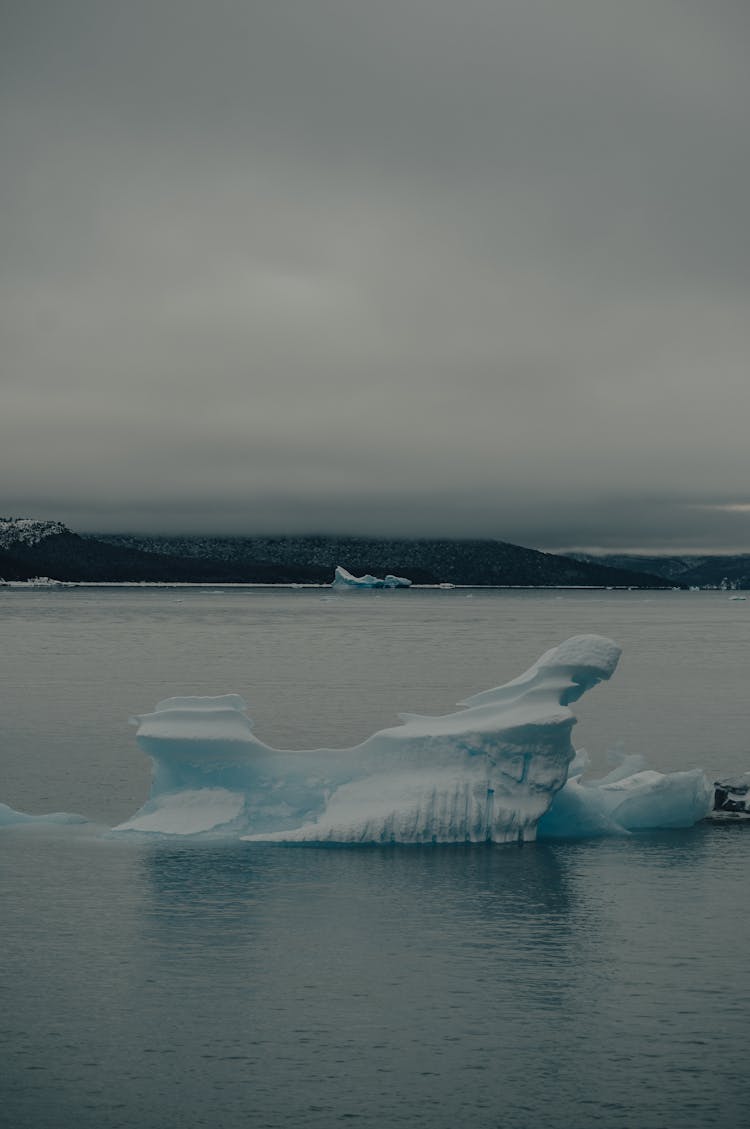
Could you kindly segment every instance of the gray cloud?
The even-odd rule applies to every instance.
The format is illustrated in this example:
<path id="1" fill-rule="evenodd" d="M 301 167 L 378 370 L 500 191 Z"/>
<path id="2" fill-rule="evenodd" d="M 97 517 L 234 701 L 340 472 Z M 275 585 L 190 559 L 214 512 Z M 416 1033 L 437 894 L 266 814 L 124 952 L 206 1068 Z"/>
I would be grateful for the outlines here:
<path id="1" fill-rule="evenodd" d="M 4 339 L 0 457 L 5 511 L 63 518 L 78 528 L 250 531 L 306 530 L 495 536 L 537 545 L 748 547 L 747 515 L 713 507 L 748 500 L 748 225 L 748 14 L 738 3 L 564 1 L 402 0 L 359 6 L 337 0 L 100 3 L 71 0 L 60 4 L 9 5 L 2 49 L 2 136 L 6 189 L 0 236 L 0 330 Z"/>

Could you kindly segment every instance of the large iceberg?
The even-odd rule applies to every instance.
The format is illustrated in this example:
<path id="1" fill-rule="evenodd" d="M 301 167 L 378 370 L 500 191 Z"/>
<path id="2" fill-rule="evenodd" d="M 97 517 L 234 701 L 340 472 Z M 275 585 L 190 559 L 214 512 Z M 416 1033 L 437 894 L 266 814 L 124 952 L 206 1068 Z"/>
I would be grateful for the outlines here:
<path id="1" fill-rule="evenodd" d="M 584 781 L 587 757 L 570 743 L 575 717 L 569 708 L 585 691 L 613 675 L 621 650 L 611 639 L 581 634 L 549 650 L 521 676 L 506 684 L 465 699 L 456 712 L 441 716 L 401 715 L 403 724 L 379 731 L 353 749 L 276 750 L 255 738 L 244 700 L 234 693 L 211 697 L 172 697 L 158 703 L 154 711 L 136 718 L 138 744 L 153 762 L 151 796 L 139 811 L 113 831 L 175 836 L 236 837 L 263 842 L 367 844 L 482 843 L 528 842 L 540 837 L 578 837 L 693 825 L 709 813 L 714 792 L 700 769 L 664 774 L 648 769 L 641 757 L 627 757 L 602 780 Z M 80 823 L 84 817 L 62 813 L 31 817 L 0 804 L 0 828 L 43 823 Z"/>
<path id="2" fill-rule="evenodd" d="M 379 732 L 352 749 L 296 751 L 275 750 L 254 737 L 244 701 L 237 695 L 168 698 L 151 713 L 136 718 L 138 744 L 152 758 L 154 773 L 151 797 L 140 811 L 117 829 L 168 834 L 229 833 L 261 841 L 352 843 L 441 843 L 530 841 L 536 838 L 537 824 L 565 783 L 575 754 L 570 736 L 575 720 L 569 706 L 587 690 L 613 674 L 621 649 L 608 638 L 583 634 L 547 651 L 529 670 L 508 684 L 466 698 L 457 712 L 437 717 L 402 715 L 402 724 Z"/>

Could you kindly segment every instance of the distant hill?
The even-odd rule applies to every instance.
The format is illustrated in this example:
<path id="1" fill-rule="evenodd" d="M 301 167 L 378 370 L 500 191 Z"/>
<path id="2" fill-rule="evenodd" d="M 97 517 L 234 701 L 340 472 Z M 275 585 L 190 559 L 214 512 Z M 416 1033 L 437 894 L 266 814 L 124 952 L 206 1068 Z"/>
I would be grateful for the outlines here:
<path id="1" fill-rule="evenodd" d="M 227 562 L 239 570 L 256 567 L 258 563 L 283 569 L 297 580 L 308 579 L 312 575 L 321 582 L 331 582 L 336 565 L 342 565 L 355 575 L 395 573 L 422 584 L 452 583 L 457 585 L 540 587 L 580 586 L 601 587 L 671 587 L 663 579 L 632 570 L 612 569 L 530 549 L 497 540 L 376 539 L 333 536 L 253 537 L 165 537 L 124 535 L 99 535 L 99 540 L 120 547 L 178 557 Z"/>
<path id="2" fill-rule="evenodd" d="M 750 554 L 694 556 L 690 555 L 666 557 L 629 554 L 596 554 L 576 553 L 570 555 L 575 559 L 585 563 L 601 564 L 607 567 L 641 570 L 659 576 L 675 584 L 700 588 L 750 589 Z"/>
<path id="3" fill-rule="evenodd" d="M 454 583 L 458 585 L 540 587 L 671 587 L 674 582 L 642 572 L 554 555 L 495 540 L 406 540 L 335 537 L 157 537 L 126 535 L 79 536 L 59 522 L 5 517 L 0 520 L 0 579 L 24 580 L 43 575 L 60 581 L 97 582 L 272 583 L 331 583 L 336 565 L 342 565 L 355 575 L 396 573 L 422 584 Z"/>
<path id="4" fill-rule="evenodd" d="M 58 522 L 44 522 L 25 519 L 0 518 L 0 580 L 27 580 L 41 575 L 63 581 L 94 582 L 145 582 L 230 583 L 247 582 L 280 583 L 319 579 L 319 572 L 306 573 L 304 568 L 291 571 L 281 566 L 259 562 L 237 565 L 229 561 L 196 558 L 184 559 L 177 555 L 166 555 L 77 535 Z"/>

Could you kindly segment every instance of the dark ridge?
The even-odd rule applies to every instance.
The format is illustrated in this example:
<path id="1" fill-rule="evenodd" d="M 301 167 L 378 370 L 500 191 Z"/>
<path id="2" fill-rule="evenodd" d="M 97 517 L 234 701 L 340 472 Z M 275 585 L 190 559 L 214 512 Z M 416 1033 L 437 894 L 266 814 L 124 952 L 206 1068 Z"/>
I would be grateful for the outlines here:
<path id="1" fill-rule="evenodd" d="M 470 586 L 533 587 L 620 587 L 661 588 L 685 583 L 637 570 L 607 566 L 596 560 L 580 560 L 538 551 L 497 540 L 387 539 L 332 536 L 246 537 L 162 537 L 130 535 L 79 536 L 58 522 L 37 522 L 30 519 L 0 519 L 0 576 L 7 580 L 23 580 L 38 576 L 69 582 L 256 583 L 331 583 L 336 565 L 341 565 L 355 575 L 396 573 L 418 584 L 450 584 Z"/>
<path id="2" fill-rule="evenodd" d="M 750 554 L 726 555 L 689 555 L 665 557 L 628 554 L 604 554 L 600 555 L 577 553 L 571 555 L 576 559 L 586 563 L 596 563 L 607 567 L 630 568 L 646 571 L 680 586 L 710 589 L 750 589 Z"/>
<path id="3" fill-rule="evenodd" d="M 449 583 L 472 586 L 557 587 L 565 586 L 662 588 L 675 586 L 662 578 L 632 569 L 611 568 L 526 548 L 495 540 L 376 539 L 332 536 L 272 537 L 155 537 L 122 534 L 99 536 L 99 541 L 123 549 L 145 551 L 175 560 L 220 562 L 234 569 L 238 580 L 259 579 L 257 568 L 282 570 L 287 582 L 331 582 L 335 566 L 340 564 L 356 575 L 394 573 L 423 584 Z"/>
<path id="4" fill-rule="evenodd" d="M 30 566 L 7 552 L 0 550 L 0 580 L 7 581 L 25 581 L 39 574 L 36 570 L 30 568 Z"/>
<path id="5" fill-rule="evenodd" d="M 224 560 L 189 558 L 146 551 L 125 545 L 112 544 L 68 532 L 52 535 L 31 546 L 18 542 L 12 545 L 12 553 L 0 555 L 0 574 L 5 580 L 26 579 L 36 576 L 45 576 L 62 581 L 95 582 L 126 582 L 240 583 L 245 582 L 280 583 L 323 580 L 322 570 L 291 568 L 261 561 L 236 563 Z"/>

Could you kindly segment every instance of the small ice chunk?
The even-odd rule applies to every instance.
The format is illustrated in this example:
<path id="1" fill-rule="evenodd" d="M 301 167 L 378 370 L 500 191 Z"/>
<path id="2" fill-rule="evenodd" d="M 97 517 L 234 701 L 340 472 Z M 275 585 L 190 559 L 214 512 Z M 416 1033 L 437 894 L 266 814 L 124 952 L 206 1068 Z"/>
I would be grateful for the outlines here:
<path id="1" fill-rule="evenodd" d="M 628 764 L 599 781 L 583 782 L 578 777 L 570 779 L 554 798 L 549 811 L 540 820 L 538 834 L 540 838 L 575 838 L 606 834 L 623 834 L 635 831 L 691 827 L 708 814 L 712 804 L 713 792 L 704 773 L 699 769 L 664 774 L 650 769 L 627 772 Z"/>
<path id="2" fill-rule="evenodd" d="M 63 825 L 74 824 L 82 824 L 88 822 L 86 818 L 75 813 L 57 812 L 38 815 L 33 815 L 18 811 L 0 802 L 0 829 L 20 825 L 45 824 L 59 824 Z"/>

